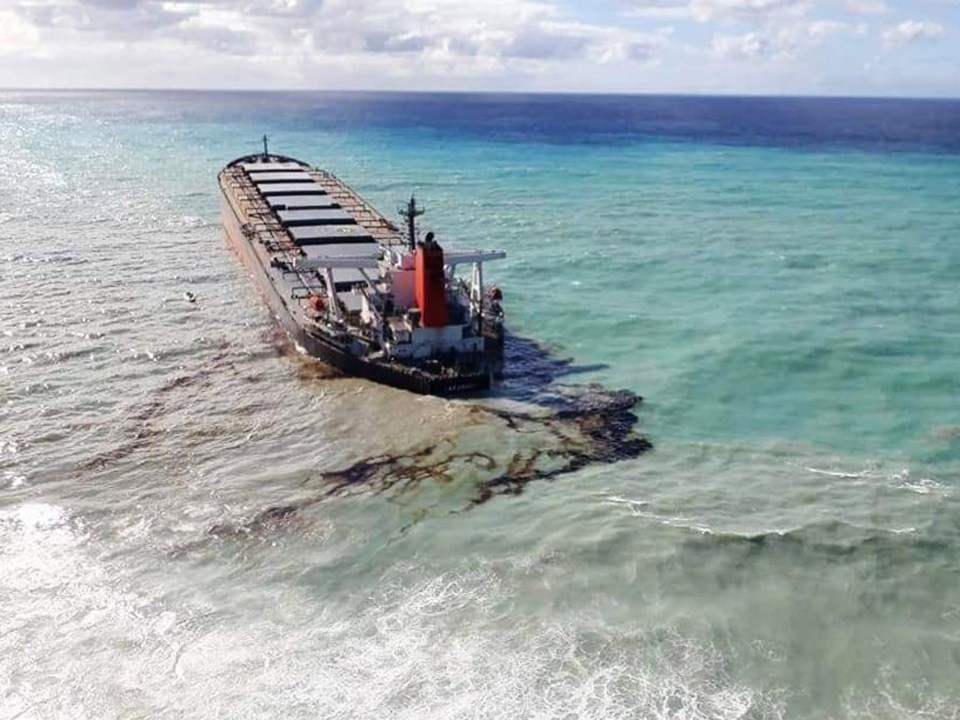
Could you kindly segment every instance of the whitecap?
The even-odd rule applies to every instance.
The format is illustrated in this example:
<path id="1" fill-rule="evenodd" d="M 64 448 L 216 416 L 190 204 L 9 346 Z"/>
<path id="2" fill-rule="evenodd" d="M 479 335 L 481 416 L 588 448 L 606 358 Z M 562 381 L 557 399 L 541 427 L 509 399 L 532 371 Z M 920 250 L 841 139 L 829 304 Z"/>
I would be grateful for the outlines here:
<path id="1" fill-rule="evenodd" d="M 63 525 L 67 516 L 62 507 L 43 503 L 24 503 L 24 504 L 0 511 L 0 523 L 17 526 L 24 532 L 29 532 L 54 529 Z"/>
<path id="2" fill-rule="evenodd" d="M 949 492 L 948 488 L 938 481 L 928 478 L 922 478 L 918 480 L 911 480 L 909 471 L 905 471 L 894 477 L 898 484 L 898 488 L 922 495 L 930 495 L 932 494 L 945 495 Z"/>
<path id="3" fill-rule="evenodd" d="M 4 479 L 10 489 L 16 489 L 21 487 L 26 484 L 27 480 L 26 476 L 15 472 L 11 470 L 4 471 Z"/>
<path id="4" fill-rule="evenodd" d="M 810 467 L 806 467 L 807 471 L 815 474 L 842 479 L 862 479 L 872 477 L 875 473 L 870 470 L 865 470 L 858 472 L 828 471 Z"/>
<path id="5" fill-rule="evenodd" d="M 563 619 L 509 612 L 517 597 L 510 583 L 492 566 L 410 581 L 418 569 L 402 568 L 386 580 L 382 590 L 341 607 L 329 606 L 312 615 L 308 630 L 277 635 L 276 623 L 263 620 L 237 630 L 218 628 L 185 640 L 176 655 L 175 674 L 190 678 L 189 690 L 176 704 L 203 703 L 202 687 L 218 686 L 221 714 L 280 715 L 308 705 L 315 717 L 390 718 L 533 718 L 576 717 L 582 720 L 628 718 L 711 720 L 780 717 L 781 711 L 776 691 L 759 692 L 729 677 L 729 659 L 717 648 L 669 628 L 615 628 L 580 617 Z M 243 669 L 256 668 L 242 683 L 235 681 Z"/>
<path id="6" fill-rule="evenodd" d="M 615 495 L 609 495 L 604 497 L 605 503 L 615 505 L 622 505 L 634 508 L 641 508 L 649 505 L 649 501 L 630 499 Z"/>

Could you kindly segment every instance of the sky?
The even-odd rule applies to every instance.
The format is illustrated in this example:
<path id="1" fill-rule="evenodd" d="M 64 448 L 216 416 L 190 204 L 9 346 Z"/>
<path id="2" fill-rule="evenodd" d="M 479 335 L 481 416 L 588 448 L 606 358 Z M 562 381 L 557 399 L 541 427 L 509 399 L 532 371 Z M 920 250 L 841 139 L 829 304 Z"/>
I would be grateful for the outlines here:
<path id="1" fill-rule="evenodd" d="M 652 93 L 960 97 L 960 0 L 96 0 L 0 0 L 0 88 L 87 88 L 460 90 L 469 91 Z"/>

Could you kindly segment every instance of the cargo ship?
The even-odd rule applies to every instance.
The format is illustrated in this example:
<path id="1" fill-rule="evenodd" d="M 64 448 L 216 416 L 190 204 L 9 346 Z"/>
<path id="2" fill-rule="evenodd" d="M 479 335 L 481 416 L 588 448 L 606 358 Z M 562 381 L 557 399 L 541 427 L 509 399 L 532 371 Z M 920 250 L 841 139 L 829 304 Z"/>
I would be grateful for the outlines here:
<path id="1" fill-rule="evenodd" d="M 504 251 L 445 251 L 432 232 L 422 237 L 416 221 L 424 212 L 413 197 L 399 211 L 404 221 L 400 227 L 388 220 L 335 175 L 293 158 L 270 153 L 264 137 L 264 152 L 234 159 L 218 175 L 223 226 L 228 240 L 254 279 L 272 313 L 301 350 L 345 373 L 418 393 L 446 396 L 488 390 L 494 369 L 500 366 L 504 335 L 504 314 L 500 288 L 484 286 L 483 263 L 505 257 Z"/>

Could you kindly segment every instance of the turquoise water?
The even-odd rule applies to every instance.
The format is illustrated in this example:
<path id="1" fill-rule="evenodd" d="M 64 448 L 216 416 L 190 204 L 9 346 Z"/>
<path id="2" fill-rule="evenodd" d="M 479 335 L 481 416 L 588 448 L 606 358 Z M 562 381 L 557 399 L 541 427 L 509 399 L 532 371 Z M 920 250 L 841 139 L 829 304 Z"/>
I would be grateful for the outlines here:
<path id="1" fill-rule="evenodd" d="M 0 429 L 0 715 L 27 717 L 179 717 L 960 718 L 960 509 L 956 497 L 960 459 L 958 278 L 960 274 L 960 157 L 949 143 L 894 142 L 850 141 L 837 124 L 800 143 L 790 131 L 704 132 L 711 110 L 688 130 L 623 129 L 623 106 L 640 115 L 644 99 L 600 101 L 589 127 L 564 119 L 583 111 L 577 99 L 491 98 L 480 111 L 450 95 L 416 111 L 420 98 L 162 95 L 0 95 L 1 424 Z M 335 171 L 388 215 L 414 191 L 445 247 L 504 247 L 509 258 L 488 271 L 504 289 L 510 328 L 583 369 L 563 379 L 642 394 L 640 428 L 656 449 L 632 461 L 593 466 L 463 512 L 480 471 L 466 467 L 405 492 L 358 492 L 313 503 L 292 522 L 251 528 L 247 520 L 277 503 L 312 497 L 324 473 L 387 451 L 405 455 L 442 440 L 454 448 L 504 449 L 554 441 L 475 419 L 469 403 L 415 398 L 357 381 L 328 379 L 303 361 L 279 352 L 269 317 L 219 234 L 215 174 L 232 157 L 255 151 L 265 130 L 274 149 Z M 934 112 L 922 105 L 896 109 L 901 119 Z M 884 105 L 859 122 L 884 124 Z"/>
<path id="2" fill-rule="evenodd" d="M 377 133 L 331 144 L 313 143 L 314 153 L 346 172 L 383 208 L 411 186 L 430 203 L 430 220 L 458 241 L 506 247 L 510 261 L 495 271 L 511 294 L 512 327 L 586 363 L 609 366 L 591 378 L 645 395 L 649 428 L 659 439 L 768 441 L 783 439 L 860 453 L 897 454 L 924 461 L 957 460 L 960 445 L 943 441 L 957 421 L 958 378 L 954 361 L 958 341 L 956 279 L 960 256 L 955 240 L 960 221 L 957 158 L 797 152 L 766 148 L 736 148 L 655 142 L 614 148 L 544 147 L 458 141 L 453 166 L 447 144 Z M 280 136 L 275 141 L 309 154 L 312 145 Z"/>

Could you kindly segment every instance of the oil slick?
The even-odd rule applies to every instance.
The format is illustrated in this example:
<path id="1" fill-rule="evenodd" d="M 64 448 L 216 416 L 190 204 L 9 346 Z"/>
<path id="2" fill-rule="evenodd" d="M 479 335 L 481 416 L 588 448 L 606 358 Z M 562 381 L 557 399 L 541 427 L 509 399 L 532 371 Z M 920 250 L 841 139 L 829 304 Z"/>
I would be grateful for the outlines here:
<path id="1" fill-rule="evenodd" d="M 506 353 L 508 361 L 497 395 L 473 402 L 469 407 L 470 422 L 455 435 L 399 452 L 364 458 L 346 467 L 314 473 L 303 481 L 311 493 L 291 503 L 269 507 L 243 523 L 219 523 L 208 530 L 215 537 L 247 537 L 264 533 L 295 518 L 300 511 L 333 498 L 362 494 L 388 494 L 394 499 L 416 491 L 425 483 L 471 485 L 466 503 L 456 511 L 469 510 L 498 497 L 520 495 L 531 482 L 552 480 L 593 465 L 614 463 L 635 458 L 653 447 L 637 430 L 636 406 L 643 399 L 628 390 L 610 391 L 597 384 L 571 385 L 555 382 L 560 377 L 596 369 L 576 367 L 570 360 L 559 359 L 532 341 L 508 337 Z M 310 378 L 313 373 L 300 372 L 300 379 Z"/>

